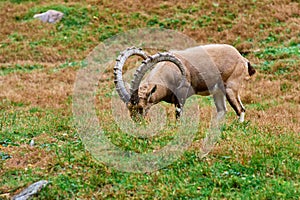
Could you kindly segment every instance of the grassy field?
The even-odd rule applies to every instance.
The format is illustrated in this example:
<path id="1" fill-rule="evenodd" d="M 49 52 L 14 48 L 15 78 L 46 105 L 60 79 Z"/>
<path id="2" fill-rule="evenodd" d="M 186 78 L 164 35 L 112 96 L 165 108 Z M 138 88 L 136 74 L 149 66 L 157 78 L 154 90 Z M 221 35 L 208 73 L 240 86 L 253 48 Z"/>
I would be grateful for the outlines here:
<path id="1" fill-rule="evenodd" d="M 126 199 L 291 199 L 300 199 L 300 49 L 300 23 L 299 0 L 256 0 L 180 1 L 121 1 L 111 0 L 97 1 L 93 0 L 81 1 L 0 0 L 0 199 L 8 199 L 32 183 L 44 179 L 51 182 L 34 198 L 39 199 L 103 199 L 107 198 Z M 131 173 L 118 171 L 99 162 L 85 149 L 74 124 L 72 109 L 72 97 L 76 72 L 85 66 L 83 61 L 95 47 L 103 41 L 117 34 L 133 29 L 146 27 L 171 29 L 181 32 L 194 39 L 200 44 L 215 43 L 226 43 L 235 46 L 253 65 L 257 70 L 257 75 L 244 83 L 241 97 L 247 110 L 245 123 L 238 123 L 234 112 L 230 106 L 220 140 L 210 154 L 203 159 L 198 158 L 203 134 L 209 125 L 211 105 L 209 97 L 199 97 L 200 112 L 202 121 L 193 143 L 180 159 L 168 166 L 152 173 Z M 111 141 L 124 149 L 140 152 L 146 152 L 163 146 L 173 138 L 172 127 L 164 134 L 147 139 L 137 138 L 122 133 L 111 115 L 111 93 L 114 88 L 112 70 L 107 70 L 104 78 L 100 80 L 97 92 L 98 116 L 103 119 L 102 126 Z M 53 8 L 66 14 L 58 24 L 46 24 L 33 19 L 33 15 Z M 29 144 L 32 139 L 36 142 L 32 148 Z"/>

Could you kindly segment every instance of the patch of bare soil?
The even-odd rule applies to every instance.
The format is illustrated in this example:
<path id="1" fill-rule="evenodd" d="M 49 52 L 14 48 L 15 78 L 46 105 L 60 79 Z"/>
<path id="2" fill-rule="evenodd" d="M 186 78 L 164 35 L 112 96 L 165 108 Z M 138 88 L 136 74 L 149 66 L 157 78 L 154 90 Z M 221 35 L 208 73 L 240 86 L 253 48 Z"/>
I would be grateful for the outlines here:
<path id="1" fill-rule="evenodd" d="M 0 88 L 1 92 L 0 95 L 0 99 L 8 99 L 14 102 L 20 102 L 34 106 L 48 107 L 55 108 L 64 108 L 68 106 L 67 100 L 70 95 L 72 95 L 73 88 L 73 84 L 76 76 L 76 70 L 71 68 L 66 68 L 68 69 L 63 69 L 57 72 L 41 71 L 36 71 L 29 73 L 17 73 L 8 75 L 0 78 Z"/>
<path id="2" fill-rule="evenodd" d="M 1 151 L 11 156 L 11 158 L 7 159 L 4 163 L 4 169 L 22 169 L 35 168 L 46 169 L 52 163 L 55 158 L 55 154 L 39 147 L 38 148 L 38 144 L 51 143 L 57 142 L 58 141 L 54 138 L 51 137 L 47 134 L 45 133 L 33 138 L 35 142 L 35 146 L 31 146 L 27 144 L 23 144 L 19 146 L 9 146 L 5 147 L 1 146 Z"/>
<path id="3" fill-rule="evenodd" d="M 300 133 L 300 127 L 299 125 L 300 121 L 300 84 L 297 82 L 286 80 L 274 79 L 276 80 L 269 80 L 272 76 L 265 78 L 258 74 L 257 79 L 245 84 L 245 86 L 241 92 L 241 100 L 245 103 L 247 109 L 247 104 L 254 104 L 258 106 L 256 109 L 247 110 L 246 114 L 247 118 L 251 119 L 251 122 L 254 123 L 260 127 L 264 127 L 268 129 L 264 131 L 270 132 L 276 134 L 283 134 L 289 132 Z M 287 90 L 282 87 L 286 85 L 289 85 Z"/>
<path id="4" fill-rule="evenodd" d="M 4 168 L 9 169 L 22 169 L 35 168 L 39 168 L 43 169 L 46 168 L 53 163 L 54 156 L 53 153 L 47 152 L 46 150 L 36 147 L 31 147 L 28 145 L 23 145 L 19 146 L 16 146 L 2 147 L 2 151 L 10 155 L 11 157 L 12 158 L 6 160 L 4 164 Z"/>

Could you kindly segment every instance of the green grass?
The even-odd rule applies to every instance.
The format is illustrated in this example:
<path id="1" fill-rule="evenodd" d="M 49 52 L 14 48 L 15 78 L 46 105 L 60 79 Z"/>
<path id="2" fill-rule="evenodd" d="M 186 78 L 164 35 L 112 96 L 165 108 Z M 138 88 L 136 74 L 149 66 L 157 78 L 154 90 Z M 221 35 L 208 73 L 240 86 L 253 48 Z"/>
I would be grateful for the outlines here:
<path id="1" fill-rule="evenodd" d="M 17 73 L 21 72 L 25 73 L 26 72 L 30 72 L 34 70 L 43 69 L 43 66 L 39 64 L 32 64 L 34 65 L 27 64 L 23 65 L 19 64 L 14 64 L 16 65 L 11 66 L 13 65 L 0 66 L 0 76 L 4 76 L 12 73 Z"/>
<path id="2" fill-rule="evenodd" d="M 28 144 L 30 140 L 45 132 L 50 138 L 54 138 L 56 142 L 42 142 L 36 141 L 36 147 L 51 152 L 55 155 L 54 160 L 47 168 L 25 169 L 6 169 L 1 174 L 2 180 L 1 185 L 9 188 L 22 187 L 28 183 L 44 179 L 49 180 L 50 184 L 39 194 L 39 199 L 84 197 L 89 198 L 92 193 L 94 197 L 121 198 L 182 198 L 186 199 L 193 198 L 213 198 L 248 199 L 251 195 L 251 199 L 296 199 L 300 198 L 299 187 L 299 174 L 300 162 L 298 158 L 300 154 L 299 147 L 300 143 L 293 138 L 294 133 L 287 133 L 283 135 L 274 136 L 273 134 L 262 131 L 260 127 L 250 123 L 229 123 L 225 125 L 219 145 L 227 138 L 234 141 L 226 152 L 219 154 L 211 154 L 207 159 L 200 160 L 197 155 L 197 149 L 186 152 L 180 159 L 169 166 L 150 174 L 132 174 L 118 171 L 96 162 L 84 149 L 83 145 L 72 125 L 72 119 L 61 115 L 56 111 L 47 110 L 39 108 L 24 109 L 22 105 L 18 106 L 8 105 L 11 109 L 1 112 L 1 123 L 0 145 L 5 146 L 17 146 L 23 144 Z M 132 149 L 144 152 L 148 145 L 144 146 L 140 141 L 136 145 L 135 139 L 113 130 L 111 137 L 112 141 L 115 136 L 120 141 L 124 141 L 118 144 L 124 147 L 128 146 Z M 10 155 L 1 152 L 2 162 L 11 159 Z M 167 139 L 161 136 L 157 142 L 163 144 Z M 250 156 L 240 148 L 251 149 Z"/>

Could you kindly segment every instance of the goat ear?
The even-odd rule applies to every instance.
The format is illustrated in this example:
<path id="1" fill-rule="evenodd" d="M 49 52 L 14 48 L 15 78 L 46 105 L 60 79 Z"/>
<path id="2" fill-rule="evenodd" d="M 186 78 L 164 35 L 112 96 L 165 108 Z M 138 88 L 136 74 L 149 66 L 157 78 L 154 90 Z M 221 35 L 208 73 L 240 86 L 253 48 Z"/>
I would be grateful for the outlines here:
<path id="1" fill-rule="evenodd" d="M 149 102 L 152 95 L 157 89 L 157 85 L 154 85 L 150 91 L 148 96 L 147 101 Z"/>
<path id="2" fill-rule="evenodd" d="M 154 93 L 156 91 L 157 87 L 157 85 L 154 85 L 152 89 L 151 90 L 150 95 Z"/>

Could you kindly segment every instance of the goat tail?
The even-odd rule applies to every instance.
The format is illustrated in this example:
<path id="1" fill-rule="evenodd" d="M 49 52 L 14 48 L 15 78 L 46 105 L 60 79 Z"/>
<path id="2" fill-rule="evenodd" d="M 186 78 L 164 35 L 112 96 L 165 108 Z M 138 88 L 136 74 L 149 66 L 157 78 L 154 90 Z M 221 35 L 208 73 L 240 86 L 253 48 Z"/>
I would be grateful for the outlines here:
<path id="1" fill-rule="evenodd" d="M 248 72 L 249 75 L 251 76 L 255 74 L 256 72 L 256 71 L 250 63 L 251 62 L 247 62 Z"/>

